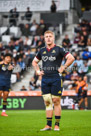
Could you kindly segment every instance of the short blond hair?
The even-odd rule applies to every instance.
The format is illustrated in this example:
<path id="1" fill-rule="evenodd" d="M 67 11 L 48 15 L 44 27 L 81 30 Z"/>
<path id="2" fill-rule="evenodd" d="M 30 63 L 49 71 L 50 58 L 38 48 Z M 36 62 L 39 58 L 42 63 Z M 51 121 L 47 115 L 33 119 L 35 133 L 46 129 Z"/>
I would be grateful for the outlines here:
<path id="1" fill-rule="evenodd" d="M 45 30 L 44 37 L 45 35 L 45 34 L 50 33 L 55 36 L 54 34 L 55 33 L 49 30 L 47 30 L 46 32 Z"/>

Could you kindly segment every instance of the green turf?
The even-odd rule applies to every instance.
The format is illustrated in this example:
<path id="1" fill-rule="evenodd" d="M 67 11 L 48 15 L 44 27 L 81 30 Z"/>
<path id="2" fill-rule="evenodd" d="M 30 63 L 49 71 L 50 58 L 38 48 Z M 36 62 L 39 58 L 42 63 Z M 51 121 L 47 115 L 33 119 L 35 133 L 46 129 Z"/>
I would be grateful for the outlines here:
<path id="1" fill-rule="evenodd" d="M 8 115 L 9 115 L 8 117 L 4 117 L 0 116 L 0 136 L 91 136 L 91 111 L 73 111 L 63 110 L 62 113 L 62 117 L 60 127 L 60 131 L 58 132 L 53 131 L 55 130 L 50 131 L 40 132 L 40 129 L 44 127 L 46 123 L 45 116 L 45 111 L 41 110 L 14 110 L 12 111 L 7 111 Z M 54 118 L 53 120 L 53 127 L 54 125 Z"/>

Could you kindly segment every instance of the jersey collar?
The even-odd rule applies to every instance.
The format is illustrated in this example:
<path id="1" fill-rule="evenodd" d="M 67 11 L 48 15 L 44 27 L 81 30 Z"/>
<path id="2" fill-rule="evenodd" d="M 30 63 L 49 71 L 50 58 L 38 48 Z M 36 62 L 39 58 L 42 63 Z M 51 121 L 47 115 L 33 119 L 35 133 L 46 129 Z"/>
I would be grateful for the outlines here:
<path id="1" fill-rule="evenodd" d="M 56 46 L 55 44 L 53 47 L 49 49 L 49 48 L 46 47 L 46 48 L 48 52 Z"/>

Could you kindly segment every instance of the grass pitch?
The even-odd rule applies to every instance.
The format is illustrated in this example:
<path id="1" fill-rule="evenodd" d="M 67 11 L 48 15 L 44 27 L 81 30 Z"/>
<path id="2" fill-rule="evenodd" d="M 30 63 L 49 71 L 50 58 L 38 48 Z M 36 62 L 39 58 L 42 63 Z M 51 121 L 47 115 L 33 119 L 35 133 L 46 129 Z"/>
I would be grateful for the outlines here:
<path id="1" fill-rule="evenodd" d="M 0 136 L 91 136 L 91 111 L 77 111 L 63 110 L 62 113 L 62 117 L 60 125 L 60 131 L 57 131 L 59 132 L 53 130 L 51 131 L 47 131 L 41 132 L 40 129 L 44 127 L 46 125 L 45 112 L 46 111 L 40 110 L 14 110 L 10 111 L 11 110 L 7 111 L 8 117 L 4 117 L 0 116 Z M 53 119 L 53 128 L 54 126 L 54 117 Z"/>

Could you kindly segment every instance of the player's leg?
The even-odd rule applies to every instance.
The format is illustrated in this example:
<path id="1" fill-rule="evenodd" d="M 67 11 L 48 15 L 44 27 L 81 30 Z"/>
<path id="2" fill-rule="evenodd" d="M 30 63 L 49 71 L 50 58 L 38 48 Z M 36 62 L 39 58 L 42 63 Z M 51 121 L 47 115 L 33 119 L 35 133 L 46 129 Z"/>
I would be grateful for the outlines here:
<path id="1" fill-rule="evenodd" d="M 82 98 L 81 98 L 78 105 L 78 106 L 80 110 L 80 107 L 84 99 Z"/>
<path id="2" fill-rule="evenodd" d="M 0 99 L 1 99 L 3 91 L 0 90 Z M 1 102 L 1 104 L 2 104 L 2 103 Z"/>
<path id="3" fill-rule="evenodd" d="M 50 130 L 52 129 L 52 120 L 53 112 L 53 108 L 52 97 L 50 91 L 51 90 L 50 85 L 49 87 L 46 81 L 46 80 L 43 79 L 42 82 L 42 95 L 44 100 L 46 111 L 46 118 L 47 122 L 46 126 L 42 129 L 41 130 L 41 131 Z"/>
<path id="4" fill-rule="evenodd" d="M 85 99 L 85 109 L 88 109 L 88 100 L 86 96 Z"/>
<path id="5" fill-rule="evenodd" d="M 2 96 L 3 90 L 2 92 L 0 89 L 0 99 Z"/>
<path id="6" fill-rule="evenodd" d="M 61 117 L 61 97 L 60 96 L 56 96 L 52 95 L 52 100 L 54 105 L 54 109 L 55 121 L 55 126 L 54 130 L 59 130 L 59 126 Z"/>
<path id="7" fill-rule="evenodd" d="M 7 100 L 9 92 L 10 91 L 3 91 L 3 105 L 2 114 L 0 115 L 4 116 L 8 116 L 6 113 Z"/>
<path id="8" fill-rule="evenodd" d="M 43 97 L 46 109 L 46 115 L 47 123 L 44 129 L 41 130 L 51 130 L 52 124 L 53 108 L 53 106 L 51 94 L 46 94 L 44 95 L 43 96 Z"/>
<path id="9" fill-rule="evenodd" d="M 63 88 L 62 83 L 62 78 L 60 77 L 56 77 L 58 78 L 54 78 L 53 81 L 51 91 L 52 95 L 52 99 L 54 106 L 55 122 L 55 125 L 54 130 L 61 130 L 59 128 L 61 116 L 61 97 Z"/>

